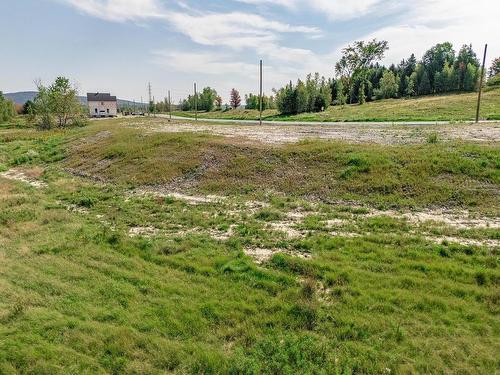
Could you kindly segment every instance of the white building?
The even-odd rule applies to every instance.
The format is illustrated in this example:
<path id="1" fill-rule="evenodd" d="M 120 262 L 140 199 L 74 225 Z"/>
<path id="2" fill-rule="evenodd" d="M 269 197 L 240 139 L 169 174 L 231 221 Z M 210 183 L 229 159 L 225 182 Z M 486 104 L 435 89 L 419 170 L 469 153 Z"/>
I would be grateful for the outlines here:
<path id="1" fill-rule="evenodd" d="M 89 111 L 90 117 L 113 117 L 117 116 L 117 101 L 116 96 L 112 96 L 108 93 L 87 93 L 87 100 Z"/>

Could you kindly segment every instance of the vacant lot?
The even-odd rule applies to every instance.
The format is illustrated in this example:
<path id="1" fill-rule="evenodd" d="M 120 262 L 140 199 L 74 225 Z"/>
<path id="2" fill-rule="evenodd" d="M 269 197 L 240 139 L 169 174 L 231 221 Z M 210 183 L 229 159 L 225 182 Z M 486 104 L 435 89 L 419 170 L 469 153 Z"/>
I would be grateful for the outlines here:
<path id="1" fill-rule="evenodd" d="M 492 374 L 499 370 L 500 333 L 498 252 L 500 245 L 500 151 L 494 123 L 485 126 L 488 137 L 478 127 L 355 129 L 352 141 L 312 139 L 329 133 L 318 128 L 309 133 L 305 127 L 271 129 L 260 128 L 204 125 L 169 124 L 163 119 L 98 120 L 85 128 L 49 132 L 3 127 L 0 133 L 0 374 L 128 374 L 203 373 L 337 374 L 441 373 Z M 456 138 L 453 129 L 471 136 Z"/>
<path id="2" fill-rule="evenodd" d="M 280 116 L 276 110 L 269 110 L 264 112 L 264 119 L 268 120 L 301 121 L 334 121 L 338 122 L 347 121 L 448 121 L 469 121 L 475 118 L 477 101 L 477 93 L 464 93 L 460 94 L 436 95 L 409 99 L 392 99 L 370 102 L 363 105 L 331 106 L 327 111 L 319 113 L 306 113 L 290 116 Z M 481 110 L 481 119 L 500 120 L 500 89 L 488 89 L 484 92 Z M 225 112 L 219 112 L 201 113 L 199 117 L 229 119 L 258 119 L 258 110 L 230 110 Z M 177 114 L 184 116 L 194 116 L 194 113 L 178 112 Z"/>
<path id="3" fill-rule="evenodd" d="M 123 124 L 141 129 L 158 132 L 204 132 L 231 138 L 246 139 L 252 143 L 259 142 L 273 144 L 293 143 L 298 141 L 319 139 L 324 140 L 335 140 L 346 141 L 350 143 L 369 143 L 390 145 L 405 144 L 416 144 L 428 142 L 431 137 L 435 137 L 437 141 L 450 140 L 458 140 L 480 142 L 494 142 L 500 140 L 500 123 L 466 123 L 447 125 L 409 125 L 387 124 L 359 124 L 341 123 L 333 125 L 265 125 L 215 124 L 201 121 L 197 123 L 189 123 L 181 121 L 170 122 L 160 118 L 143 120 L 124 121 Z"/>

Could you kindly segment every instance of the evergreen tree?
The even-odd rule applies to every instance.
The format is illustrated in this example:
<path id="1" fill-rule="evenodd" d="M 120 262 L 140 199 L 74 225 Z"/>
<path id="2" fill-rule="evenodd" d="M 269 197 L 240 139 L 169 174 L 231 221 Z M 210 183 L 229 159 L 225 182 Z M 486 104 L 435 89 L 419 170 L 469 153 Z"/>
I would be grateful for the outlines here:
<path id="1" fill-rule="evenodd" d="M 361 105 L 365 103 L 366 101 L 365 88 L 365 84 L 366 83 L 362 82 L 359 87 L 358 92 L 358 96 L 359 104 Z"/>
<path id="2" fill-rule="evenodd" d="M 295 102 L 292 108 L 292 113 L 296 113 L 311 112 L 310 108 L 313 106 L 310 103 L 310 92 L 308 92 L 308 89 L 304 83 L 299 79 L 295 88 L 294 98 Z M 308 77 L 308 81 L 309 79 L 311 77 Z M 314 100 L 314 97 L 311 99 Z"/>
<path id="3" fill-rule="evenodd" d="M 339 105 L 345 105 L 347 100 L 344 89 L 344 86 L 341 78 L 336 81 L 336 83 L 337 101 Z"/>
<path id="4" fill-rule="evenodd" d="M 423 71 L 422 75 L 418 84 L 418 90 L 417 88 L 418 95 L 426 95 L 431 93 L 431 85 L 430 81 L 429 76 L 426 69 L 423 69 Z"/>

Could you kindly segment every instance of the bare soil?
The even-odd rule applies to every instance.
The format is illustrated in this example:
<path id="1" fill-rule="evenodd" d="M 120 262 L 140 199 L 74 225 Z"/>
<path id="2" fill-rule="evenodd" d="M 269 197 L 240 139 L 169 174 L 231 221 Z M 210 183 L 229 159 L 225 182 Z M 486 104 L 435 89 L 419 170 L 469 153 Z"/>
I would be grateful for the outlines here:
<path id="1" fill-rule="evenodd" d="M 262 142 L 268 144 L 294 143 L 302 140 L 313 139 L 330 139 L 357 143 L 396 144 L 416 144 L 426 142 L 429 134 L 436 133 L 438 140 L 462 140 L 478 142 L 496 142 L 500 140 L 500 123 L 485 123 L 475 124 L 463 123 L 443 125 L 413 125 L 369 123 L 341 123 L 333 125 L 265 125 L 221 124 L 182 122 L 170 122 L 158 120 L 154 123 L 139 120 L 134 122 L 130 126 L 138 128 L 147 128 L 147 132 L 203 132 L 233 138 L 243 138 L 252 142 Z"/>

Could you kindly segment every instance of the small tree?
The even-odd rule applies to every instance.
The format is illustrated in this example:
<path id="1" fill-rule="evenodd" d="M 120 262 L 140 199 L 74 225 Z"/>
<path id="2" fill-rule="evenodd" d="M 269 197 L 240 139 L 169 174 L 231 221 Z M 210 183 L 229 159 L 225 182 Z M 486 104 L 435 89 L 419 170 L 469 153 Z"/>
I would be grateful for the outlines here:
<path id="1" fill-rule="evenodd" d="M 360 85 L 358 91 L 358 96 L 359 104 L 361 105 L 365 103 L 366 101 L 365 88 L 365 84 L 363 80 Z"/>
<path id="2" fill-rule="evenodd" d="M 57 120 L 59 127 L 66 127 L 70 121 L 81 115 L 81 105 L 78 98 L 76 89 L 72 87 L 68 79 L 63 77 L 58 77 L 48 90 L 50 102 L 50 107 Z"/>
<path id="3" fill-rule="evenodd" d="M 52 128 L 54 121 L 52 113 L 51 104 L 51 100 L 48 88 L 43 85 L 41 81 L 36 81 L 38 92 L 35 98 L 34 103 L 35 112 L 38 117 L 40 117 L 39 128 L 43 130 L 47 130 Z"/>
<path id="4" fill-rule="evenodd" d="M 466 91 L 473 91 L 476 89 L 479 73 L 478 69 L 475 65 L 471 64 L 468 64 L 465 72 L 463 80 L 463 89 Z"/>
<path id="5" fill-rule="evenodd" d="M 489 77 L 492 77 L 498 74 L 500 74 L 500 57 L 496 57 L 492 62 L 491 66 L 489 70 Z"/>
<path id="6" fill-rule="evenodd" d="M 222 98 L 219 96 L 217 96 L 215 100 L 216 105 L 216 109 L 219 110 L 222 108 Z"/>
<path id="7" fill-rule="evenodd" d="M 336 85 L 337 97 L 338 104 L 343 105 L 345 105 L 347 100 L 344 89 L 343 81 L 340 79 L 336 81 Z"/>
<path id="8" fill-rule="evenodd" d="M 396 78 L 393 72 L 388 69 L 383 75 L 380 84 L 380 88 L 376 91 L 376 95 L 378 99 L 387 98 L 393 98 L 397 96 L 398 90 L 398 85 L 396 81 Z"/>
<path id="9" fill-rule="evenodd" d="M 410 76 L 408 79 L 408 82 L 406 90 L 406 95 L 409 96 L 414 96 L 416 95 L 417 81 L 417 72 L 414 71 Z"/>
<path id="10" fill-rule="evenodd" d="M 4 97 L 2 92 L 0 90 L 0 123 L 5 122 L 13 118 L 16 114 L 16 112 L 14 104 L 11 100 L 8 100 Z"/>
<path id="11" fill-rule="evenodd" d="M 40 119 L 39 127 L 42 129 L 50 129 L 53 125 L 55 119 L 59 127 L 65 127 L 70 124 L 77 125 L 81 125 L 85 123 L 82 108 L 77 95 L 77 90 L 70 84 L 68 79 L 63 77 L 58 77 L 51 86 L 45 87 L 40 80 L 35 82 L 38 89 L 38 93 L 35 99 L 33 107 L 35 113 Z"/>
<path id="12" fill-rule="evenodd" d="M 238 108 L 241 104 L 241 98 L 239 92 L 235 89 L 233 88 L 230 93 L 230 106 L 234 109 Z"/>
<path id="13" fill-rule="evenodd" d="M 426 70 L 424 68 L 418 87 L 418 94 L 421 95 L 426 95 L 431 93 L 431 85 L 430 81 L 429 76 Z"/>

